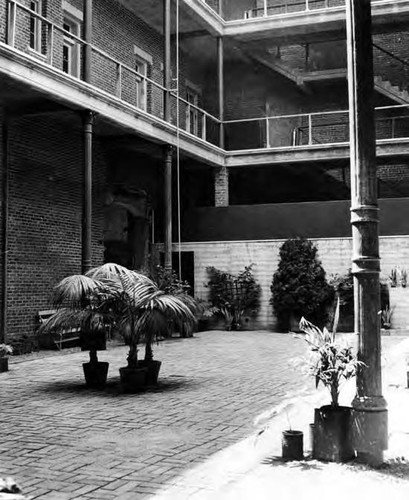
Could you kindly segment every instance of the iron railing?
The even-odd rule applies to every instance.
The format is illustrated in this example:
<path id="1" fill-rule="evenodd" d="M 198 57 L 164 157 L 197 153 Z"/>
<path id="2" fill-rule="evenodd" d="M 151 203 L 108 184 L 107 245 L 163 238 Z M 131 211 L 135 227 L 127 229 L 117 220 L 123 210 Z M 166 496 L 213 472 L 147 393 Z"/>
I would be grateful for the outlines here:
<path id="1" fill-rule="evenodd" d="M 84 57 L 85 46 L 89 45 L 91 49 L 91 62 L 93 70 L 91 74 L 91 85 L 111 95 L 132 106 L 140 113 L 146 113 L 162 120 L 164 115 L 164 96 L 168 93 L 171 103 L 171 116 L 170 123 L 174 125 L 178 124 L 181 129 L 206 141 L 214 144 L 218 144 L 219 135 L 218 130 L 222 122 L 205 110 L 194 104 L 188 102 L 171 89 L 167 89 L 160 83 L 140 72 L 92 44 L 87 44 L 83 39 L 67 30 L 35 11 L 15 0 L 8 0 L 7 44 L 14 48 L 32 56 L 51 66 L 58 71 L 63 71 L 63 40 L 70 40 L 72 54 L 76 53 L 76 58 L 78 62 L 78 71 L 74 74 L 67 73 L 68 77 L 83 80 L 83 71 L 80 64 Z M 34 48 L 30 46 L 30 31 L 34 21 L 39 40 Z M 191 126 L 192 119 L 196 123 Z"/>
<path id="2" fill-rule="evenodd" d="M 245 150 L 271 148 L 321 147 L 325 145 L 334 145 L 349 142 L 349 112 L 345 110 L 332 111 L 276 116 L 268 116 L 257 118 L 226 120 L 224 124 L 226 135 L 226 148 L 230 150 Z M 403 105 L 385 106 L 375 108 L 376 140 L 391 140 L 405 138 L 409 138 L 409 104 Z"/>

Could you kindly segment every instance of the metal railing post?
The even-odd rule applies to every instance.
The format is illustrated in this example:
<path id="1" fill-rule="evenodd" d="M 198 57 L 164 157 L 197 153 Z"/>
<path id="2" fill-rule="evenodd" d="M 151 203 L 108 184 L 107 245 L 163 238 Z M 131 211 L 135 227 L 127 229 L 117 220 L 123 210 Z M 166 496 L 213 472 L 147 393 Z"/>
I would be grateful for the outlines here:
<path id="1" fill-rule="evenodd" d="M 305 7 L 306 5 L 305 10 L 307 11 L 311 10 L 309 8 L 309 0 L 306 0 Z"/>
<path id="2" fill-rule="evenodd" d="M 267 0 L 264 0 L 264 16 L 266 17 L 268 14 Z"/>
<path id="3" fill-rule="evenodd" d="M 269 125 L 269 117 L 266 117 L 265 122 L 266 140 L 266 148 L 270 148 L 270 142 Z"/>
<path id="4" fill-rule="evenodd" d="M 202 139 L 205 140 L 206 140 L 207 131 L 206 128 L 207 124 L 206 120 L 207 118 L 205 113 L 203 113 L 202 118 Z"/>
<path id="5" fill-rule="evenodd" d="M 312 145 L 312 114 L 308 114 L 308 130 L 309 134 L 308 139 L 308 145 Z"/>

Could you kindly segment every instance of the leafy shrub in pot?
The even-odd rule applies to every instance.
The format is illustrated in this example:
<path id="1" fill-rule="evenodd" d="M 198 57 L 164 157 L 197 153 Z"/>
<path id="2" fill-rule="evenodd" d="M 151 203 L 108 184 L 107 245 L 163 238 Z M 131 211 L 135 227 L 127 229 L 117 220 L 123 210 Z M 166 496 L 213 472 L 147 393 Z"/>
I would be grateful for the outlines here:
<path id="1" fill-rule="evenodd" d="M 339 394 L 342 382 L 350 379 L 356 375 L 358 368 L 365 365 L 357 359 L 351 346 L 343 345 L 335 341 L 335 327 L 331 334 L 325 327 L 322 331 L 310 322 L 302 318 L 299 326 L 301 331 L 305 333 L 305 339 L 310 347 L 310 356 L 308 363 L 310 374 L 315 378 L 316 388 L 321 383 L 329 390 L 331 398 L 331 404 L 315 409 L 314 428 L 314 457 L 323 460 L 341 462 L 354 458 L 354 451 L 352 447 L 350 433 L 352 408 L 339 405 Z M 337 316 L 334 323 L 337 324 Z"/>
<path id="2" fill-rule="evenodd" d="M 277 271 L 274 274 L 271 287 L 272 296 L 270 302 L 276 315 L 280 331 L 288 331 L 291 327 L 291 321 L 293 317 L 297 318 L 297 324 L 302 315 L 306 315 L 316 322 L 325 324 L 328 314 L 328 310 L 333 301 L 334 289 L 327 283 L 325 271 L 317 257 L 317 248 L 309 241 L 303 238 L 288 239 L 280 248 L 280 259 Z"/>
<path id="3" fill-rule="evenodd" d="M 194 323 L 195 317 L 193 312 L 195 305 L 194 299 L 186 294 L 167 293 L 159 288 L 155 282 L 145 275 L 116 264 L 105 264 L 87 273 L 95 279 L 105 279 L 115 281 L 120 292 L 115 307 L 116 325 L 130 349 L 127 358 L 127 366 L 120 368 L 121 381 L 125 392 L 135 392 L 143 388 L 147 384 L 156 383 L 161 363 L 153 359 L 153 352 L 152 345 L 155 339 L 167 336 L 170 322 L 179 326 Z M 145 344 L 145 356 L 143 360 L 138 360 L 138 346 L 143 340 Z"/>
<path id="4" fill-rule="evenodd" d="M 209 298 L 210 302 L 225 319 L 227 330 L 237 330 L 241 328 L 243 315 L 255 316 L 260 308 L 260 300 L 261 288 L 255 278 L 253 271 L 254 264 L 245 267 L 243 271 L 236 275 L 223 271 L 211 266 L 206 268 L 210 278 L 207 284 L 210 290 Z"/>

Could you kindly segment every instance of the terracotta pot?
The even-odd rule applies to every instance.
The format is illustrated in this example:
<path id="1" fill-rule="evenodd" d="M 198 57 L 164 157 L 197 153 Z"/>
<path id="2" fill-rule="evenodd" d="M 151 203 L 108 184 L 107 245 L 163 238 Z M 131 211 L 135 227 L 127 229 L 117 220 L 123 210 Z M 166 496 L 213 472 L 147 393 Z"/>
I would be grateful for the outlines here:
<path id="1" fill-rule="evenodd" d="M 147 369 L 146 374 L 146 385 L 156 385 L 158 381 L 158 378 L 161 365 L 161 361 L 153 360 L 149 361 L 141 360 L 142 361 L 138 361 L 138 367 L 145 368 Z"/>
<path id="2" fill-rule="evenodd" d="M 108 362 L 90 362 L 82 364 L 86 383 L 86 387 L 95 388 L 103 388 L 106 383 L 109 364 Z"/>
<path id="3" fill-rule="evenodd" d="M 303 432 L 295 430 L 287 430 L 282 432 L 282 458 L 285 460 L 304 460 L 303 447 Z"/>
<path id="4" fill-rule="evenodd" d="M 139 392 L 146 388 L 146 381 L 148 368 L 144 367 L 136 368 L 123 367 L 119 368 L 121 384 L 124 393 L 134 393 Z"/>
<path id="5" fill-rule="evenodd" d="M 352 408 L 341 406 L 335 407 L 328 405 L 315 410 L 314 431 L 313 458 L 320 460 L 335 462 L 346 462 L 356 457 L 351 442 L 351 422 Z"/>
<path id="6" fill-rule="evenodd" d="M 8 371 L 8 357 L 0 357 L 0 372 L 4 372 Z"/>

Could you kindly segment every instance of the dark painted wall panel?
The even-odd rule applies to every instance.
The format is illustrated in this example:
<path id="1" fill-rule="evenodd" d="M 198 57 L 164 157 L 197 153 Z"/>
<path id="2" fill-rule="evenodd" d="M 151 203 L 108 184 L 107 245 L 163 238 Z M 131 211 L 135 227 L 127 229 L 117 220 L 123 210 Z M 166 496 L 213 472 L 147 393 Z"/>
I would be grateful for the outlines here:
<path id="1" fill-rule="evenodd" d="M 259 205 L 200 208 L 189 211 L 185 215 L 182 230 L 182 241 L 223 241 L 269 239 L 284 239 L 297 236 L 312 238 L 351 237 L 350 218 L 350 201 L 329 201 L 327 202 L 317 202 Z M 379 201 L 380 211 L 380 234 L 385 236 L 394 235 L 409 235 L 409 198 L 400 198 L 398 199 L 385 199 Z"/>

